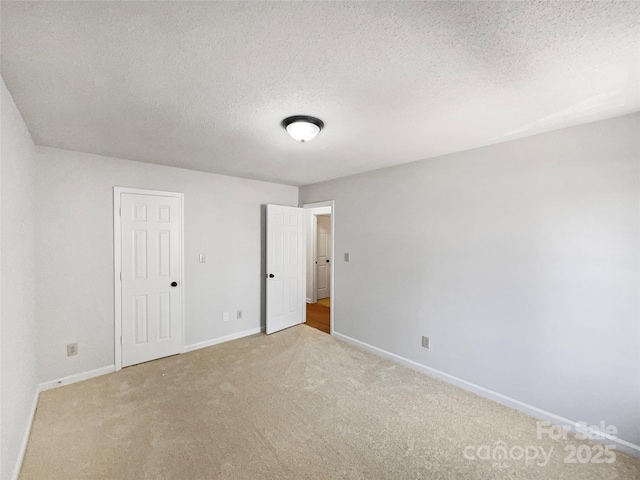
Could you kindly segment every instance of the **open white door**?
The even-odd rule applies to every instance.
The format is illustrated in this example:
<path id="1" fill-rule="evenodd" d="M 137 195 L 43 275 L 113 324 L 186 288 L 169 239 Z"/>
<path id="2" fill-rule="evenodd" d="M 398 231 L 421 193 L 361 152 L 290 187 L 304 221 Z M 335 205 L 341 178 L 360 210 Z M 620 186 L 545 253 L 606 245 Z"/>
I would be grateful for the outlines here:
<path id="1" fill-rule="evenodd" d="M 270 334 L 278 331 L 305 322 L 305 243 L 304 212 L 301 208 L 272 205 L 267 205 L 267 239 L 266 243 L 267 251 L 266 271 L 267 277 L 266 333 Z"/>
<path id="2" fill-rule="evenodd" d="M 316 297 L 318 300 L 330 297 L 330 276 L 331 270 L 330 266 L 331 256 L 331 215 L 317 215 L 316 244 L 316 258 L 315 262 L 316 268 Z"/>

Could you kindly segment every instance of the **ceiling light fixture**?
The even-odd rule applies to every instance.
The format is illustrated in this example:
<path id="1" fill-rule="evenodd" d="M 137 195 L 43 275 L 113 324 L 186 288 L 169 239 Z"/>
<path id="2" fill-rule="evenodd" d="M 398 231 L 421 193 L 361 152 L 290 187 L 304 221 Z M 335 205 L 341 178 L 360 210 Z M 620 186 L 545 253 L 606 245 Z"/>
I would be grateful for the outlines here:
<path id="1" fill-rule="evenodd" d="M 300 142 L 306 142 L 311 140 L 316 137 L 319 132 L 323 129 L 324 125 L 323 121 L 317 118 L 311 116 L 297 115 L 286 118 L 282 121 L 282 125 L 287 131 L 291 137 Z"/>

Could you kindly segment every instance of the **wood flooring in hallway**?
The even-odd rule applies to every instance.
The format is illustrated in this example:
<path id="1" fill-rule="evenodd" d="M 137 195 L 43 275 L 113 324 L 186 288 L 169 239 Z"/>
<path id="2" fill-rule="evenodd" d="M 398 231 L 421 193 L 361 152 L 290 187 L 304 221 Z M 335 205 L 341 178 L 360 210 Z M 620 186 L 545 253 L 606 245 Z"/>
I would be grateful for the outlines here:
<path id="1" fill-rule="evenodd" d="M 328 334 L 330 333 L 330 308 L 319 303 L 311 304 L 308 303 L 306 307 L 307 309 L 306 325 L 310 326 Z"/>

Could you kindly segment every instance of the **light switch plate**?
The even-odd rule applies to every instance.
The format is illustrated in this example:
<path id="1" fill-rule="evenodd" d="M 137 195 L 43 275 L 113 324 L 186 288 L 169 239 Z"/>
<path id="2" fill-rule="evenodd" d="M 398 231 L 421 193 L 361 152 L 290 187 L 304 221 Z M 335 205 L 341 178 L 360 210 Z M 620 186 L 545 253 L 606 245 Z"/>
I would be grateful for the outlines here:
<path id="1" fill-rule="evenodd" d="M 350 262 L 350 254 L 348 253 L 344 253 L 344 261 L 346 262 Z"/>
<path id="2" fill-rule="evenodd" d="M 206 254 L 202 253 L 199 256 L 199 262 L 201 263 L 205 263 L 206 261 Z"/>

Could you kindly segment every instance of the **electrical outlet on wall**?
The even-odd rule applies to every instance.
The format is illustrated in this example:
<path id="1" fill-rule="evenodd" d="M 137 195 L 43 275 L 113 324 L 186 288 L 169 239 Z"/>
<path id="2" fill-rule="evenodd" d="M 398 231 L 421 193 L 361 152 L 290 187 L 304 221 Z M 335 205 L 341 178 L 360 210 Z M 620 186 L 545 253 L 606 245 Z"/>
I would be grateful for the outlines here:
<path id="1" fill-rule="evenodd" d="M 236 319 L 241 319 L 243 318 L 243 314 L 242 310 L 237 310 L 236 315 Z"/>
<path id="2" fill-rule="evenodd" d="M 76 343 L 72 343 L 67 345 L 67 356 L 73 356 L 78 354 L 78 344 Z"/>
<path id="3" fill-rule="evenodd" d="M 422 337 L 422 347 L 426 348 L 430 348 L 430 341 L 429 337 L 423 336 Z"/>

